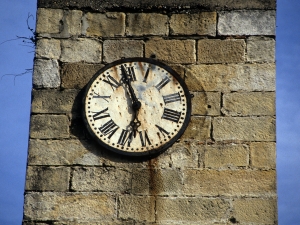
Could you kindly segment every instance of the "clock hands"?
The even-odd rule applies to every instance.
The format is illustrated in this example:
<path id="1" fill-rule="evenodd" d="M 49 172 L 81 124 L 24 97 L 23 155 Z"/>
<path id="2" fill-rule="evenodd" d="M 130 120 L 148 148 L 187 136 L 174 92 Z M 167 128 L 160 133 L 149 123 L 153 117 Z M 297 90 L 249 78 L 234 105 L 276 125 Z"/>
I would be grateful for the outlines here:
<path id="1" fill-rule="evenodd" d="M 130 97 L 132 101 L 132 108 L 134 112 L 134 117 L 132 121 L 131 120 L 130 125 L 133 131 L 134 136 L 135 138 L 137 131 L 138 133 L 138 128 L 141 124 L 141 122 L 139 121 L 137 116 L 140 108 L 141 107 L 141 103 L 137 98 L 131 84 L 132 78 L 133 77 L 129 74 L 127 72 L 124 66 L 125 65 L 121 65 L 122 76 L 122 80 L 128 87 L 130 95 Z"/>

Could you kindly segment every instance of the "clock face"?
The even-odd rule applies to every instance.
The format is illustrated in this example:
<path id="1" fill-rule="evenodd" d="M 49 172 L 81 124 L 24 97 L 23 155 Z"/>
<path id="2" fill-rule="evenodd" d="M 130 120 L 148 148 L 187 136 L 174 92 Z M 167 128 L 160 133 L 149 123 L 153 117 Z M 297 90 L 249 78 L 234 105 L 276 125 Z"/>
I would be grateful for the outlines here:
<path id="1" fill-rule="evenodd" d="M 126 58 L 109 64 L 97 72 L 87 85 L 86 93 L 84 99 L 84 119 L 88 129 L 92 136 L 105 148 L 124 155 L 139 156 L 156 154 L 164 150 L 173 144 L 182 134 L 186 128 L 190 119 L 191 106 L 190 95 L 184 82 L 176 72 L 164 64 L 152 59 L 140 58 Z"/>

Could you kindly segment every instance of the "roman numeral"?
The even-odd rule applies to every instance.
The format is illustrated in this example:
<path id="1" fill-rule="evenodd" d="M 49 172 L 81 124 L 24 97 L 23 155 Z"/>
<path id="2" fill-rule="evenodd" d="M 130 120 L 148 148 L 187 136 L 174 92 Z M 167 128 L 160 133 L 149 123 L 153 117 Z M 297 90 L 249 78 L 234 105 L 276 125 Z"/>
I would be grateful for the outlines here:
<path id="1" fill-rule="evenodd" d="M 102 134 L 106 136 L 107 135 L 109 134 L 108 138 L 109 140 L 112 136 L 119 128 L 114 122 L 112 119 L 111 119 L 102 126 L 99 129 Z"/>
<path id="2" fill-rule="evenodd" d="M 97 120 L 111 116 L 109 115 L 110 114 L 105 112 L 109 109 L 107 108 L 99 112 L 91 112 L 94 113 L 93 118 L 95 120 Z"/>
<path id="3" fill-rule="evenodd" d="M 160 133 L 162 133 L 165 138 L 165 134 L 168 135 L 169 135 L 169 132 L 164 129 L 161 127 L 157 125 L 154 125 L 159 129 Z"/>
<path id="4" fill-rule="evenodd" d="M 94 92 L 95 95 L 93 95 L 93 98 L 99 98 L 103 99 L 107 102 L 108 102 L 110 101 L 106 100 L 110 98 L 110 96 L 102 96 L 97 93 Z"/>
<path id="5" fill-rule="evenodd" d="M 145 83 L 147 83 L 147 79 L 149 74 L 150 68 L 148 67 L 145 75 L 143 81 Z"/>
<path id="6" fill-rule="evenodd" d="M 163 113 L 162 118 L 168 120 L 178 123 L 179 120 L 181 115 L 181 112 L 180 112 L 166 108 L 165 108 Z"/>
<path id="7" fill-rule="evenodd" d="M 106 79 L 103 79 L 103 81 L 109 84 L 114 91 L 114 88 L 118 88 L 120 85 L 121 84 L 110 75 L 108 75 L 107 77 L 107 81 Z"/>
<path id="8" fill-rule="evenodd" d="M 169 77 L 166 77 L 161 80 L 163 81 L 161 81 L 156 85 L 155 86 L 158 90 L 159 92 L 169 81 L 170 83 L 170 81 Z"/>
<path id="9" fill-rule="evenodd" d="M 139 134 L 142 146 L 145 147 L 146 147 L 147 143 L 149 145 L 151 145 L 151 142 L 148 136 L 147 131 L 144 131 L 144 135 L 143 136 L 143 131 L 139 131 Z"/>
<path id="10" fill-rule="evenodd" d="M 179 101 L 181 100 L 179 92 L 177 93 L 171 94 L 163 96 L 163 101 L 164 99 L 165 104 L 173 102 Z"/>
<path id="11" fill-rule="evenodd" d="M 123 71 L 127 73 L 128 78 L 132 81 L 136 81 L 136 77 L 134 69 L 134 66 L 128 67 L 127 67 L 123 65 L 121 65 L 121 69 L 122 73 Z"/>
<path id="12" fill-rule="evenodd" d="M 125 130 L 123 129 L 119 138 L 118 143 L 118 144 L 123 146 L 127 143 L 125 142 L 128 142 L 128 146 L 129 148 L 132 141 L 133 137 L 133 132 L 131 131 Z"/>

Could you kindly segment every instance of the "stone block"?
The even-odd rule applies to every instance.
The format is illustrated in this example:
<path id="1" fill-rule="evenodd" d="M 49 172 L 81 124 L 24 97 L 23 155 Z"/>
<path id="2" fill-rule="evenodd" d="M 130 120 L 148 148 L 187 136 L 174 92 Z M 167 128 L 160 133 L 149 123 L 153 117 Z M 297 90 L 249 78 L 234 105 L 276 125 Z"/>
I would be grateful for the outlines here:
<path id="1" fill-rule="evenodd" d="M 276 16 L 276 12 L 272 10 L 267 11 L 253 10 L 247 10 L 245 11 L 224 11 L 219 13 L 218 28 L 218 33 L 221 35 L 275 35 L 275 31 L 276 25 L 275 20 Z"/>
<path id="2" fill-rule="evenodd" d="M 192 115 L 202 115 L 202 116 L 206 115 L 213 116 L 220 115 L 221 113 L 220 106 L 221 98 L 221 94 L 218 92 L 195 92 L 193 93 L 194 97 L 192 99 Z"/>
<path id="3" fill-rule="evenodd" d="M 275 64 L 248 64 L 234 65 L 230 64 L 228 65 L 195 65 L 187 66 L 186 72 L 186 76 L 185 81 L 190 91 L 218 91 L 222 92 L 241 91 L 275 91 Z"/>
<path id="4" fill-rule="evenodd" d="M 79 62 L 96 63 L 100 63 L 102 59 L 102 45 L 99 41 L 90 39 L 83 38 L 79 38 L 75 40 L 62 40 L 61 42 L 62 50 L 61 55 L 61 59 L 59 59 L 63 62 L 68 62 L 72 63 Z"/>
<path id="5" fill-rule="evenodd" d="M 255 196 L 276 195 L 276 172 L 273 170 L 268 171 L 250 170 L 191 170 L 185 170 L 184 189 L 184 195 L 190 195 L 221 196 Z"/>
<path id="6" fill-rule="evenodd" d="M 63 25 L 63 29 L 61 32 L 61 37 L 66 37 L 77 36 L 81 35 L 82 28 L 81 26 L 81 22 L 83 14 L 83 12 L 78 10 L 65 10 L 64 12 Z"/>
<path id="7" fill-rule="evenodd" d="M 275 41 L 273 38 L 259 37 L 249 37 L 247 41 L 247 61 L 254 62 L 275 62 Z"/>
<path id="8" fill-rule="evenodd" d="M 256 168 L 267 169 L 275 169 L 276 167 L 276 146 L 275 142 L 252 142 L 250 145 L 251 165 Z"/>
<path id="9" fill-rule="evenodd" d="M 150 57 L 154 55 L 155 55 L 158 60 L 164 61 L 168 63 L 183 63 L 181 64 L 195 63 L 196 61 L 195 42 L 194 40 L 170 40 L 156 39 L 156 38 L 150 40 L 146 42 L 145 49 L 145 57 Z"/>
<path id="10" fill-rule="evenodd" d="M 96 165 L 101 166 L 102 164 L 101 158 L 95 153 L 100 150 L 96 146 L 89 142 L 85 141 L 80 141 L 75 139 L 67 140 L 39 140 L 31 139 L 29 143 L 28 165 L 51 165 L 56 166 L 65 165 L 72 165 L 76 164 L 79 165 Z"/>
<path id="11" fill-rule="evenodd" d="M 158 35 L 167 36 L 169 31 L 168 28 L 168 16 L 166 15 L 155 13 L 129 13 L 128 15 L 127 13 L 126 24 L 126 36 L 137 36 L 154 35 Z"/>
<path id="12" fill-rule="evenodd" d="M 81 99 L 76 101 L 75 100 L 79 92 L 78 90 L 65 90 L 61 91 L 55 90 L 33 90 L 32 93 L 32 105 L 31 112 L 34 113 L 67 113 L 76 112 L 81 110 Z"/>
<path id="13" fill-rule="evenodd" d="M 236 219 L 237 223 L 244 224 L 278 224 L 277 217 L 277 203 L 276 199 L 268 198 L 261 199 L 251 198 L 245 198 L 241 199 L 235 199 L 233 202 L 233 217 Z"/>
<path id="14" fill-rule="evenodd" d="M 105 40 L 103 44 L 103 61 L 107 62 L 109 63 L 122 58 L 123 57 L 127 58 L 132 57 L 143 57 L 143 46 L 144 42 L 139 40 Z"/>
<path id="15" fill-rule="evenodd" d="M 246 45 L 244 40 L 236 39 L 221 40 L 211 39 L 201 39 L 203 40 L 199 40 L 197 45 L 198 61 L 200 63 L 240 63 L 245 61 L 245 53 Z"/>
<path id="16" fill-rule="evenodd" d="M 56 88 L 60 86 L 60 82 L 59 67 L 58 63 L 56 60 L 52 60 L 36 59 L 34 63 L 33 82 L 33 86 L 36 88 Z"/>
<path id="17" fill-rule="evenodd" d="M 102 68 L 103 68 L 103 64 L 95 64 L 75 63 L 65 63 L 62 65 L 61 72 L 61 86 L 64 88 L 73 89 L 71 88 L 79 89 L 83 89 L 96 72 Z"/>
<path id="18" fill-rule="evenodd" d="M 174 14 L 171 16 L 170 23 L 170 34 L 173 35 L 204 35 L 215 36 L 216 34 L 216 29 L 217 13 L 215 12 L 201 12 L 203 13 L 191 14 Z"/>
<path id="19" fill-rule="evenodd" d="M 207 145 L 203 148 L 205 148 L 205 168 L 222 169 L 232 168 L 243 167 L 249 166 L 249 148 L 247 145 L 237 144 L 228 144 L 224 145 Z"/>
<path id="20" fill-rule="evenodd" d="M 139 221 L 155 222 L 155 198 L 152 196 L 138 196 L 128 195 L 124 195 L 119 197 L 119 212 L 118 217 L 123 220 L 127 219 L 131 219 L 138 222 Z"/>
<path id="21" fill-rule="evenodd" d="M 218 198 L 214 198 L 184 197 L 159 197 L 156 202 L 157 216 L 157 220 L 163 223 L 169 224 L 169 223 L 173 224 L 173 222 L 180 222 L 184 224 L 195 224 L 191 222 L 199 222 L 196 224 L 203 224 L 212 220 L 216 221 L 226 219 L 227 215 L 227 212 L 230 208 L 230 204 L 228 201 Z"/>
<path id="22" fill-rule="evenodd" d="M 182 171 L 175 169 L 145 169 L 141 170 L 134 170 L 132 178 L 132 188 L 131 193 L 135 195 L 176 195 L 180 194 L 183 187 L 183 182 L 182 184 L 183 176 Z"/>
<path id="23" fill-rule="evenodd" d="M 242 93 L 237 92 L 233 93 L 223 94 L 223 106 L 222 111 L 225 115 L 236 116 L 244 116 L 255 115 L 259 116 L 264 115 L 268 115 L 272 116 L 275 115 L 275 92 L 252 92 Z"/>
<path id="24" fill-rule="evenodd" d="M 31 116 L 30 127 L 30 137 L 33 138 L 41 139 L 62 138 L 68 138 L 69 136 L 69 121 L 67 116 L 63 115 L 33 115 Z"/>
<path id="25" fill-rule="evenodd" d="M 70 139 L 58 140 L 40 140 L 30 139 L 29 146 L 28 165 L 37 165 L 70 166 L 74 165 L 91 166 L 102 166 L 120 168 L 124 168 L 128 170 L 128 171 L 133 168 L 145 168 L 148 166 L 148 162 L 137 162 L 124 157 L 119 155 L 113 154 L 107 150 L 103 148 L 94 141 L 89 139 L 87 140 Z"/>
<path id="26" fill-rule="evenodd" d="M 131 181 L 131 173 L 125 170 L 106 167 L 76 167 L 73 171 L 72 183 L 71 188 L 76 191 L 93 192 L 97 191 L 106 192 L 115 192 L 122 193 L 130 191 Z"/>
<path id="27" fill-rule="evenodd" d="M 27 169 L 26 183 L 25 190 L 28 191 L 58 191 L 65 192 L 69 190 L 69 186 L 70 168 L 66 167 L 55 167 L 35 166 L 28 166 Z"/>
<path id="28" fill-rule="evenodd" d="M 174 71 L 178 73 L 179 76 L 183 79 L 184 79 L 185 73 L 185 67 L 182 65 L 178 64 L 174 64 L 171 63 L 167 65 L 170 66 Z"/>
<path id="29" fill-rule="evenodd" d="M 180 169 L 187 168 L 197 168 L 198 166 L 198 146 L 196 145 L 192 142 L 188 142 L 184 143 L 180 142 L 172 145 L 167 151 L 170 157 L 169 167 L 174 168 L 182 168 Z"/>
<path id="30" fill-rule="evenodd" d="M 205 142 L 206 141 L 211 138 L 210 137 L 211 123 L 211 118 L 209 117 L 194 117 L 196 116 L 192 117 L 187 128 L 181 138 L 182 139 L 192 139 Z"/>
<path id="31" fill-rule="evenodd" d="M 107 194 L 99 193 L 91 193 L 49 192 L 39 193 L 35 192 L 25 194 L 24 211 L 24 220 L 37 220 L 42 221 L 49 220 L 53 221 L 54 220 L 59 221 L 57 220 L 68 221 L 74 220 L 85 221 L 93 221 L 97 220 L 102 221 L 111 221 L 115 216 L 116 205 L 116 201 L 115 197 Z"/>
<path id="32" fill-rule="evenodd" d="M 87 36 L 107 37 L 124 36 L 125 32 L 125 13 L 116 12 L 98 13 L 91 13 L 89 12 L 84 15 L 83 20 L 83 33 Z"/>
<path id="33" fill-rule="evenodd" d="M 37 16 L 36 33 L 38 34 L 42 33 L 53 34 L 59 33 L 62 29 L 61 24 L 61 22 L 63 18 L 63 10 L 59 9 L 54 9 L 38 8 L 37 12 Z"/>
<path id="34" fill-rule="evenodd" d="M 275 136 L 275 119 L 272 117 L 265 116 L 263 117 L 218 117 L 213 120 L 213 138 L 217 141 L 231 140 L 240 141 L 275 141 L 276 137 Z"/>
<path id="35" fill-rule="evenodd" d="M 42 38 L 44 39 L 38 39 L 35 52 L 36 53 L 35 57 L 37 58 L 41 58 L 56 59 L 56 60 L 60 58 L 61 51 L 60 44 L 60 40 L 54 39 L 48 39 Z"/>

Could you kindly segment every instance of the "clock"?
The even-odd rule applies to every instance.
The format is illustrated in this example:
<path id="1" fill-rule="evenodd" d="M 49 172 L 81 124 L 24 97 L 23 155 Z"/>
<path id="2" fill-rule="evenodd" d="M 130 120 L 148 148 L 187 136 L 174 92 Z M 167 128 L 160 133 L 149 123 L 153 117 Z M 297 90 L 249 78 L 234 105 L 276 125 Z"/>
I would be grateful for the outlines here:
<path id="1" fill-rule="evenodd" d="M 110 63 L 96 73 L 89 82 L 86 87 L 83 102 L 83 115 L 85 124 L 89 132 L 97 141 L 104 148 L 120 154 L 132 156 L 146 156 L 158 154 L 170 147 L 183 133 L 187 127 L 191 116 L 191 96 L 184 81 L 173 69 L 159 61 L 149 58 L 123 58 L 123 59 Z"/>

